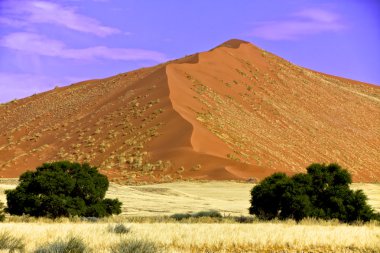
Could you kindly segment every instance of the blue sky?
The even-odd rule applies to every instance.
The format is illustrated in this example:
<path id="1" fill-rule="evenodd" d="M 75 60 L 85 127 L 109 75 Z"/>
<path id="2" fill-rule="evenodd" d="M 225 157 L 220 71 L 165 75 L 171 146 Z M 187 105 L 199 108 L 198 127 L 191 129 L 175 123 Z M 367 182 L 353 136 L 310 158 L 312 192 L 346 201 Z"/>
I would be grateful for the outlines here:
<path id="1" fill-rule="evenodd" d="M 298 65 L 331 74 L 380 85 L 380 1 L 376 0 L 257 0 L 213 1 L 198 0 L 186 1 L 164 0 L 65 0 L 58 1 L 46 0 L 0 0 L 0 102 L 4 102 L 61 86 L 84 80 L 105 77 L 142 67 L 149 66 L 197 52 L 208 50 L 229 39 L 236 38 L 246 40 L 266 50 L 274 53 Z"/>

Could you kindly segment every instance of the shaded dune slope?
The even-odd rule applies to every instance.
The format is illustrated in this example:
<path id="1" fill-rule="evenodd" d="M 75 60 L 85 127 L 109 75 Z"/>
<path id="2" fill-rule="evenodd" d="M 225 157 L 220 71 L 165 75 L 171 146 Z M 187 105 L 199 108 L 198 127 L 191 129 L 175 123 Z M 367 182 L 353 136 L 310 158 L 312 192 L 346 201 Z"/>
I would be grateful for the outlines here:
<path id="1" fill-rule="evenodd" d="M 0 105 L 0 177 L 16 177 L 26 170 L 34 168 L 43 162 L 63 159 L 90 163 L 97 166 L 112 179 L 132 182 L 141 181 L 163 182 L 179 179 L 233 179 L 262 178 L 276 171 L 284 171 L 291 174 L 304 171 L 306 166 L 314 162 L 337 162 L 351 171 L 355 181 L 380 181 L 380 93 L 379 87 L 317 72 L 296 66 L 247 42 L 232 39 L 209 51 L 192 55 L 152 67 L 121 74 L 108 78 L 83 82 Z"/>

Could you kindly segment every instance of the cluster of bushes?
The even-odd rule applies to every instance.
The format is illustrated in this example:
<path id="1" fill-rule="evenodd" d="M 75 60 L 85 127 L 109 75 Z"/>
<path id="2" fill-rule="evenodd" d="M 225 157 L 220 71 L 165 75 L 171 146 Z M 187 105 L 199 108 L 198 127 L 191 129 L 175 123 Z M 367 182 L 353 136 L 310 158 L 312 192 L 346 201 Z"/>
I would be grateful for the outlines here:
<path id="1" fill-rule="evenodd" d="M 320 219 L 337 219 L 343 222 L 364 221 L 379 219 L 379 215 L 366 203 L 367 198 L 361 190 L 353 191 L 349 187 L 352 181 L 351 176 L 348 171 L 335 164 L 326 165 L 322 164 L 312 164 L 307 169 L 307 173 L 302 173 L 289 177 L 283 173 L 276 173 L 271 176 L 266 178 L 259 184 L 254 187 L 251 192 L 251 206 L 248 211 L 261 219 L 268 220 L 277 218 L 280 219 L 294 219 L 297 221 L 308 217 Z"/>
<path id="2" fill-rule="evenodd" d="M 109 183 L 107 177 L 99 173 L 96 167 L 92 167 L 88 164 L 73 163 L 65 161 L 59 162 L 45 163 L 35 171 L 28 171 L 21 175 L 19 179 L 19 185 L 13 190 L 6 190 L 7 206 L 6 211 L 11 214 L 16 215 L 28 215 L 38 217 L 42 216 L 51 218 L 76 216 L 93 217 L 103 217 L 121 213 L 121 207 L 122 203 L 116 199 L 104 199 Z"/>

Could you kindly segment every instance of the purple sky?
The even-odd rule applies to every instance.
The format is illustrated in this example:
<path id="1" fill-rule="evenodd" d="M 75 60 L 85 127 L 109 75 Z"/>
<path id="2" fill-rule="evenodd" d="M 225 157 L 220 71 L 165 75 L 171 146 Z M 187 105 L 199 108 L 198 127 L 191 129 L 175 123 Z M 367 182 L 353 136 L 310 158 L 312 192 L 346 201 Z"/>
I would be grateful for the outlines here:
<path id="1" fill-rule="evenodd" d="M 61 86 L 84 80 L 105 77 L 151 65 L 197 52 L 208 50 L 231 38 L 237 38 L 249 41 L 298 65 L 331 74 L 380 85 L 380 1 L 376 0 L 262 0 L 216 1 L 194 0 L 190 1 L 160 0 L 64 0 L 57 1 L 44 0 L 0 0 L 0 102 L 4 102 Z"/>

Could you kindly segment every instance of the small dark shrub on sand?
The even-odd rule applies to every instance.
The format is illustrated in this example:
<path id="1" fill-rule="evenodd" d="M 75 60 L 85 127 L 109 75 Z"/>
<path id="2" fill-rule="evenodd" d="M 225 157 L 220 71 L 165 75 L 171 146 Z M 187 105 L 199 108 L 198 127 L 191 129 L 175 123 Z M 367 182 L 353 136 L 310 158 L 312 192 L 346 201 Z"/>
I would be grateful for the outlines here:
<path id="1" fill-rule="evenodd" d="M 209 210 L 207 211 L 201 211 L 194 213 L 177 213 L 170 216 L 172 218 L 178 221 L 191 218 L 201 218 L 205 217 L 214 218 L 222 218 L 222 217 L 221 213 L 215 210 Z"/>
<path id="2" fill-rule="evenodd" d="M 129 233 L 131 229 L 129 228 L 131 227 L 127 227 L 123 224 L 116 224 L 115 226 L 111 226 L 109 227 L 109 231 L 117 234 L 125 234 Z"/>

